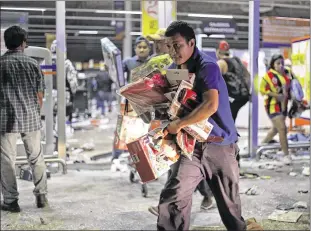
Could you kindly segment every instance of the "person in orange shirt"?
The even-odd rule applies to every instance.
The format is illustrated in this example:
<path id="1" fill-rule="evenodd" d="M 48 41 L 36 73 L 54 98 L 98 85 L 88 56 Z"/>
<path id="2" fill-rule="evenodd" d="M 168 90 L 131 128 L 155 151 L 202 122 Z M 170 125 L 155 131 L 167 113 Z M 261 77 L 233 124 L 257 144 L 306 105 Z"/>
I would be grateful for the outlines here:
<path id="1" fill-rule="evenodd" d="M 281 148 L 284 154 L 282 161 L 286 164 L 291 164 L 291 159 L 288 148 L 287 131 L 285 120 L 287 116 L 287 108 L 289 97 L 290 81 L 290 77 L 286 74 L 284 66 L 284 59 L 282 55 L 274 54 L 271 59 L 269 68 L 270 68 L 261 81 L 260 88 L 260 92 L 264 97 L 265 102 L 264 103 L 266 111 L 268 115 L 271 120 L 273 126 L 267 134 L 262 143 L 269 143 L 278 132 Z"/>

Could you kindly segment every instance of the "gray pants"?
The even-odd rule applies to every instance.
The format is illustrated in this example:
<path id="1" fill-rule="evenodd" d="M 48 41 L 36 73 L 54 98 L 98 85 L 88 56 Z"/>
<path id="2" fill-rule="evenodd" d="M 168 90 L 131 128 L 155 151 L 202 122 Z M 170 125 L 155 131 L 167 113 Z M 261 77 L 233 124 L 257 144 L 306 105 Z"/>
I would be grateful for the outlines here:
<path id="1" fill-rule="evenodd" d="M 19 195 L 17 187 L 16 175 L 15 170 L 16 151 L 17 149 L 16 145 L 18 136 L 18 133 L 1 133 L 0 136 L 1 160 L 1 185 L 4 201 L 6 203 L 10 203 L 17 199 Z M 32 170 L 33 176 L 33 180 L 35 187 L 33 193 L 36 195 L 43 194 L 47 194 L 47 185 L 46 166 L 44 160 L 40 138 L 41 134 L 40 130 L 28 133 L 21 133 L 22 140 L 24 144 L 29 164 Z"/>
<path id="2" fill-rule="evenodd" d="M 239 172 L 238 163 L 236 159 L 238 148 L 235 144 L 224 146 L 220 146 L 212 144 L 199 144 L 194 153 L 192 161 L 182 156 L 172 169 L 172 173 L 160 196 L 159 207 L 159 215 L 157 223 L 158 230 L 189 230 L 190 224 L 190 219 L 192 203 L 192 195 L 195 189 L 202 179 L 206 179 L 215 198 L 220 215 L 224 224 L 228 230 L 245 230 L 246 226 L 244 220 L 241 215 L 241 205 L 239 193 Z"/>

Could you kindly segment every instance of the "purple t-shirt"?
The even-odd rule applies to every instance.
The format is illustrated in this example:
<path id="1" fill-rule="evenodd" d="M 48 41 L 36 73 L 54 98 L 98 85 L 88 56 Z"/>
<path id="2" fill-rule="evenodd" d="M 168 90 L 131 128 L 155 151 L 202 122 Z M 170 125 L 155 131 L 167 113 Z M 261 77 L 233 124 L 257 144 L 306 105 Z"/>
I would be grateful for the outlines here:
<path id="1" fill-rule="evenodd" d="M 219 103 L 218 110 L 207 120 L 214 126 L 210 136 L 220 136 L 223 138 L 223 142 L 213 142 L 214 144 L 225 145 L 231 144 L 237 142 L 238 138 L 237 132 L 231 112 L 227 87 L 225 82 L 222 76 L 216 60 L 195 48 L 193 55 L 191 57 L 187 62 L 187 66 L 190 73 L 195 73 L 196 77 L 193 90 L 197 93 L 199 102 L 202 102 L 203 97 L 203 93 L 211 89 L 216 89 L 219 93 Z M 178 68 L 176 64 L 171 64 L 170 69 Z"/>

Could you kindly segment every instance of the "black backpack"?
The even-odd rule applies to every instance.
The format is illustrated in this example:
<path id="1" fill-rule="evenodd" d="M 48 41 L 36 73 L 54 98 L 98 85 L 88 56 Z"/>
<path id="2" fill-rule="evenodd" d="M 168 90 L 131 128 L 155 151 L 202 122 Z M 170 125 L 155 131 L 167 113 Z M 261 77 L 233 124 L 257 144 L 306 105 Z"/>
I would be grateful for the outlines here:
<path id="1" fill-rule="evenodd" d="M 225 81 L 228 89 L 229 97 L 236 99 L 249 97 L 250 95 L 250 75 L 247 70 L 246 68 L 238 57 L 235 57 L 231 58 L 226 58 L 223 60 L 227 63 L 228 67 L 228 71 L 224 74 L 223 75 Z"/>

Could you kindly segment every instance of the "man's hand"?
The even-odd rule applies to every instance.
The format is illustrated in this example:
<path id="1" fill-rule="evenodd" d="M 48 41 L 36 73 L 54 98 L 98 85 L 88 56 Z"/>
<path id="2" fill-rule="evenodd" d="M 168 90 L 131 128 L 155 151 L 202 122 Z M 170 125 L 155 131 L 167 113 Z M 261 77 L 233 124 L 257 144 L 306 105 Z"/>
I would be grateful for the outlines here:
<path id="1" fill-rule="evenodd" d="M 43 92 L 39 92 L 37 93 L 38 101 L 40 108 L 42 108 L 43 102 L 43 96 L 44 98 Z"/>
<path id="2" fill-rule="evenodd" d="M 182 128 L 180 119 L 179 119 L 172 121 L 167 127 L 167 129 L 170 134 L 177 134 Z"/>

